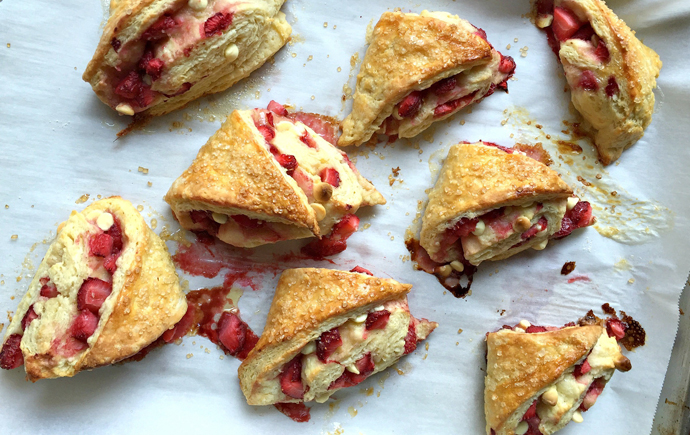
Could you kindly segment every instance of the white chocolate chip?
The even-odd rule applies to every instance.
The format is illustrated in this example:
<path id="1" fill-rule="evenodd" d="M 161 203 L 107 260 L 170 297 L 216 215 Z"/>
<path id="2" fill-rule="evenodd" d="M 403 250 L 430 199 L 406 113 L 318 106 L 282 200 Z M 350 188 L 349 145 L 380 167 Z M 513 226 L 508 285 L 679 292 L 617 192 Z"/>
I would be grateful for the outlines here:
<path id="1" fill-rule="evenodd" d="M 196 11 L 200 11 L 204 10 L 207 6 L 208 4 L 208 0 L 189 0 L 188 2 L 188 6 L 192 9 Z"/>
<path id="2" fill-rule="evenodd" d="M 503 215 L 506 216 L 510 215 L 513 211 L 513 207 L 509 206 L 508 206 L 504 208 Z"/>
<path id="3" fill-rule="evenodd" d="M 99 228 L 104 231 L 106 231 L 110 229 L 114 223 L 114 219 L 112 215 L 112 214 L 105 212 L 100 215 L 97 219 L 96 223 Z"/>
<path id="4" fill-rule="evenodd" d="M 519 322 L 518 326 L 525 330 L 531 326 L 531 323 L 528 321 L 524 319 Z"/>
<path id="5" fill-rule="evenodd" d="M 548 243 L 548 239 L 546 239 L 541 242 L 537 244 L 534 245 L 533 248 L 534 249 L 539 251 L 545 249 Z"/>
<path id="6" fill-rule="evenodd" d="M 233 44 L 231 44 L 225 49 L 224 54 L 225 58 L 231 62 L 237 59 L 239 52 L 237 45 Z"/>
<path id="7" fill-rule="evenodd" d="M 448 265 L 444 265 L 439 267 L 435 270 L 444 278 L 447 278 L 452 272 L 452 267 Z"/>
<path id="8" fill-rule="evenodd" d="M 524 435 L 527 431 L 529 428 L 528 424 L 526 421 L 522 421 L 516 426 L 515 431 L 514 430 L 515 435 Z"/>
<path id="9" fill-rule="evenodd" d="M 553 15 L 549 14 L 545 15 L 539 15 L 536 20 L 536 24 L 538 28 L 542 29 L 548 27 L 552 24 L 553 20 Z"/>
<path id="10" fill-rule="evenodd" d="M 315 213 L 315 214 L 317 221 L 319 221 L 323 220 L 326 216 L 326 210 L 323 205 L 322 205 L 318 203 L 312 203 L 310 204 Z"/>
<path id="11" fill-rule="evenodd" d="M 558 393 L 555 387 L 550 387 L 546 392 L 542 394 L 541 399 L 542 402 L 550 406 L 555 406 L 558 402 L 558 397 L 559 399 Z"/>
<path id="12" fill-rule="evenodd" d="M 133 109 L 130 104 L 124 103 L 119 103 L 115 110 L 121 114 L 131 116 L 135 113 Z"/>
<path id="13" fill-rule="evenodd" d="M 525 329 L 522 328 L 518 326 L 517 325 L 514 329 L 515 332 L 519 332 L 523 333 L 526 332 Z"/>
<path id="14" fill-rule="evenodd" d="M 301 353 L 306 355 L 309 354 L 314 353 L 316 350 L 316 346 L 314 341 L 310 341 L 307 345 L 305 345 L 301 352 Z"/>
<path id="15" fill-rule="evenodd" d="M 572 421 L 573 421 L 576 423 L 582 423 L 583 421 L 583 417 L 580 411 L 575 411 L 572 417 Z"/>
<path id="16" fill-rule="evenodd" d="M 382 305 L 377 306 L 375 309 L 374 307 L 374 311 L 380 311 L 384 310 L 384 306 Z"/>
<path id="17" fill-rule="evenodd" d="M 331 199 L 333 192 L 333 186 L 328 183 L 322 182 L 314 186 L 313 192 L 314 196 L 317 201 L 322 203 L 327 202 Z"/>
<path id="18" fill-rule="evenodd" d="M 525 216 L 521 216 L 514 222 L 513 227 L 513 229 L 517 232 L 522 232 L 520 233 L 527 231 L 531 226 L 531 222 L 529 218 Z"/>
<path id="19" fill-rule="evenodd" d="M 480 219 L 477 223 L 475 230 L 471 233 L 474 234 L 476 236 L 480 236 L 484 233 L 486 226 L 485 228 L 485 223 L 481 220 Z"/>
<path id="20" fill-rule="evenodd" d="M 450 263 L 451 268 L 458 272 L 462 273 L 464 270 L 464 264 L 461 262 L 457 260 L 455 260 Z"/>
<path id="21" fill-rule="evenodd" d="M 568 211 L 573 209 L 578 202 L 579 202 L 579 198 L 575 197 L 569 197 L 567 200 L 567 202 L 566 207 Z"/>
<path id="22" fill-rule="evenodd" d="M 356 364 L 351 364 L 347 366 L 346 365 L 346 369 L 351 372 L 355 374 L 361 374 L 355 365 Z"/>
<path id="23" fill-rule="evenodd" d="M 365 322 L 368 316 L 365 312 L 365 314 L 363 314 L 354 318 L 354 322 L 357 323 L 361 323 Z"/>
<path id="24" fill-rule="evenodd" d="M 147 74 L 145 75 L 144 75 L 142 80 L 146 85 L 151 86 L 152 82 L 151 76 Z"/>
<path id="25" fill-rule="evenodd" d="M 212 212 L 212 219 L 217 223 L 221 224 L 221 225 L 226 223 L 228 219 L 228 216 L 224 214 L 220 213 Z"/>

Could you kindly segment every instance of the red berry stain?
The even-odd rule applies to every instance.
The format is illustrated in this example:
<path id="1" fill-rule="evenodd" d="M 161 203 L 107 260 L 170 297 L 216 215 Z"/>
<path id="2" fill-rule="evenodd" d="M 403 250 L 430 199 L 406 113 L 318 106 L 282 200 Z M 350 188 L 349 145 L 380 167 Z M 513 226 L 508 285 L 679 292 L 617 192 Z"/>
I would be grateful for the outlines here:
<path id="1" fill-rule="evenodd" d="M 278 403 L 274 405 L 279 411 L 291 419 L 296 422 L 308 422 L 310 419 L 310 408 L 306 407 L 304 403 L 300 402 L 301 403 Z"/>
<path id="2" fill-rule="evenodd" d="M 572 278 L 568 279 L 567 283 L 572 283 L 581 281 L 584 282 L 590 282 L 591 280 L 589 277 L 581 275 L 582 276 L 576 276 Z"/>

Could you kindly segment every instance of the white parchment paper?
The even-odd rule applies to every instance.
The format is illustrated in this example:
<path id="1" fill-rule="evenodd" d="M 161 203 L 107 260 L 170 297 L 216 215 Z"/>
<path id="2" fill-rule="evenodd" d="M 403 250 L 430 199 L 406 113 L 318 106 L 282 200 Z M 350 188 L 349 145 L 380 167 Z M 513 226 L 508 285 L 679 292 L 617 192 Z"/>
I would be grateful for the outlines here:
<path id="1" fill-rule="evenodd" d="M 237 360 L 225 357 L 203 337 L 186 337 L 180 346 L 170 345 L 153 352 L 140 362 L 102 368 L 65 379 L 26 383 L 22 369 L 0 373 L 0 433 L 403 433 L 483 434 L 484 333 L 525 318 L 537 324 L 562 325 L 607 302 L 637 319 L 647 329 L 648 345 L 628 354 L 634 370 L 615 376 L 582 424 L 571 423 L 562 433 L 649 434 L 677 328 L 678 298 L 690 268 L 686 252 L 690 222 L 688 123 L 690 88 L 687 83 L 690 7 L 686 1 L 609 1 L 610 5 L 663 60 L 654 119 L 644 138 L 621 158 L 620 164 L 601 169 L 589 145 L 578 156 L 560 155 L 555 140 L 569 140 L 563 120 L 573 120 L 563 76 L 543 36 L 527 19 L 528 1 L 362 1 L 338 2 L 291 0 L 283 7 L 293 27 L 293 40 L 266 65 L 235 88 L 154 121 L 144 129 L 117 141 L 113 139 L 127 121 L 99 102 L 81 76 L 100 35 L 104 10 L 96 1 L 3 0 L 0 9 L 0 310 L 13 312 L 54 234 L 58 223 L 99 196 L 120 195 L 141 206 L 145 217 L 161 228 L 178 229 L 162 196 L 232 109 L 263 107 L 272 99 L 309 111 L 344 118 L 352 102 L 346 99 L 364 53 L 366 28 L 385 11 L 401 6 L 405 11 L 442 10 L 457 14 L 484 29 L 494 46 L 517 61 L 516 81 L 509 82 L 510 94 L 498 93 L 417 138 L 391 146 L 349 151 L 361 172 L 384 194 L 389 204 L 361 213 L 363 229 L 350 239 L 348 250 L 334 259 L 336 266 L 347 270 L 358 264 L 378 274 L 414 284 L 409 303 L 413 314 L 440 322 L 427 343 L 386 373 L 379 374 L 348 391 L 339 392 L 330 404 L 313 405 L 310 423 L 296 424 L 271 407 L 248 407 L 237 385 Z M 537 252 L 526 253 L 499 263 L 483 263 L 475 277 L 471 296 L 457 300 L 426 273 L 414 271 L 403 242 L 406 229 L 418 229 L 417 215 L 450 144 L 481 139 L 511 146 L 515 141 L 542 142 L 555 161 L 554 166 L 584 199 L 592 201 L 600 223 Z M 260 334 L 277 279 L 270 274 L 256 277 L 259 290 L 246 290 L 239 302 L 242 316 Z M 249 259 L 268 261 L 299 246 L 300 242 L 261 249 Z M 185 276 L 191 289 L 220 284 L 223 274 L 212 280 Z M 577 261 L 576 270 L 566 278 L 559 273 L 565 261 Z M 391 168 L 401 167 L 398 180 L 390 187 Z M 590 281 L 566 282 L 574 276 L 586 276 Z M 593 186 L 587 187 L 576 179 L 579 174 Z M 87 193 L 87 203 L 74 203 Z"/>

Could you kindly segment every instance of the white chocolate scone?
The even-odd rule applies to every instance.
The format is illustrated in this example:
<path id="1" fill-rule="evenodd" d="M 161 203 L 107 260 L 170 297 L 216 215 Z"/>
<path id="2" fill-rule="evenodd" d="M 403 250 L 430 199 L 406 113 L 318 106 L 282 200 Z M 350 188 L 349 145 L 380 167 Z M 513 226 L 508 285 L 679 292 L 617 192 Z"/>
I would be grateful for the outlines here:
<path id="1" fill-rule="evenodd" d="M 113 363 L 131 356 L 155 340 L 182 318 L 187 308 L 186 299 L 179 286 L 178 278 L 166 247 L 160 238 L 151 231 L 131 203 L 118 197 L 112 197 L 95 202 L 80 213 L 74 212 L 67 221 L 60 225 L 55 241 L 51 244 L 13 318 L 6 332 L 0 360 L 2 368 L 14 368 L 24 363 L 28 378 L 33 381 L 44 378 L 72 376 L 79 371 Z"/>
<path id="2" fill-rule="evenodd" d="M 393 137 L 414 137 L 433 123 L 447 118 L 463 108 L 492 94 L 496 88 L 507 90 L 507 80 L 514 72 L 515 64 L 512 58 L 503 56 L 488 43 L 484 32 L 457 16 L 442 12 L 424 11 L 420 14 L 395 12 L 385 12 L 375 27 L 358 76 L 352 112 L 342 123 L 343 133 L 337 144 L 341 146 L 366 143 L 376 132 Z"/>
<path id="3" fill-rule="evenodd" d="M 90 83 L 99 98 L 121 114 L 130 115 L 141 113 L 148 115 L 161 115 L 176 109 L 201 96 L 225 90 L 261 66 L 286 43 L 291 33 L 291 28 L 280 9 L 285 0 L 252 0 L 238 3 L 225 0 L 199 0 L 181 1 L 161 0 L 123 1 L 111 4 L 111 13 L 96 51 L 83 76 L 84 80 Z"/>
<path id="4" fill-rule="evenodd" d="M 373 374 L 385 369 L 416 348 L 418 342 L 426 338 L 438 324 L 423 319 L 419 321 L 410 315 L 406 295 L 412 286 L 371 276 L 366 272 L 344 272 L 325 269 L 292 269 L 284 271 L 279 281 L 264 331 L 257 344 L 239 368 L 240 385 L 249 405 L 267 405 L 277 403 L 293 403 L 311 401 L 324 402 L 338 389 L 356 385 Z"/>
<path id="5" fill-rule="evenodd" d="M 225 242 L 240 247 L 252 247 L 279 241 L 326 235 L 345 216 L 353 215 L 360 207 L 386 203 L 385 199 L 357 170 L 345 153 L 326 140 L 300 120 L 312 124 L 315 129 L 328 124 L 323 117 L 303 113 L 290 114 L 281 106 L 272 101 L 271 105 L 278 114 L 268 110 L 234 111 L 220 129 L 199 152 L 194 162 L 173 184 L 165 198 L 183 228 L 195 231 L 205 231 Z"/>
<path id="6" fill-rule="evenodd" d="M 537 429 L 544 435 L 549 435 L 561 429 L 574 418 L 581 419 L 581 414 L 592 406 L 615 370 L 626 371 L 631 370 L 631 363 L 621 352 L 615 337 L 609 337 L 606 328 L 603 324 L 557 328 L 537 327 L 533 332 L 519 328 L 501 330 L 487 335 L 487 374 L 485 380 L 486 435 L 504 435 L 525 434 L 529 428 Z"/>
<path id="7" fill-rule="evenodd" d="M 584 119 L 583 127 L 593 138 L 602 162 L 607 165 L 618 159 L 624 151 L 638 141 L 651 121 L 655 100 L 653 92 L 662 64 L 656 52 L 642 43 L 628 26 L 621 20 L 600 0 L 540 0 L 535 3 L 536 24 L 547 31 L 550 43 L 562 63 L 571 92 L 572 103 Z"/>
<path id="8" fill-rule="evenodd" d="M 530 248 L 543 249 L 550 238 L 561 238 L 578 228 L 593 223 L 590 204 L 576 199 L 571 188 L 551 168 L 518 150 L 506 148 L 489 143 L 480 142 L 473 144 L 460 143 L 451 147 L 436 183 L 429 193 L 429 201 L 423 217 L 420 243 L 434 262 L 441 263 L 459 261 L 477 265 L 486 260 L 501 260 Z"/>

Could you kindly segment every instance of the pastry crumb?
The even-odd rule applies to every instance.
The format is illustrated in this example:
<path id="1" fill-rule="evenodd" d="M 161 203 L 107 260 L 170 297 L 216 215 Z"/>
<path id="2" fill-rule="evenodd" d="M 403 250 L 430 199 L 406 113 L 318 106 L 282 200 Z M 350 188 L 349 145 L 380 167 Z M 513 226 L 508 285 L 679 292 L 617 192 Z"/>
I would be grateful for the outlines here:
<path id="1" fill-rule="evenodd" d="M 458 334 L 461 334 L 463 331 L 463 329 L 461 328 L 458 329 Z"/>
<path id="2" fill-rule="evenodd" d="M 147 184 L 148 187 L 152 187 L 152 183 L 150 180 Z"/>
<path id="3" fill-rule="evenodd" d="M 11 240 L 16 240 L 18 239 L 18 235 L 14 234 L 15 235 L 11 235 Z"/>
<path id="4" fill-rule="evenodd" d="M 81 196 L 74 202 L 77 204 L 81 204 L 85 202 L 89 199 L 90 195 L 91 194 L 85 194 Z"/>
<path id="5" fill-rule="evenodd" d="M 141 166 L 138 167 L 138 172 L 140 172 L 144 174 L 148 174 L 149 170 L 148 168 L 145 168 Z"/>
<path id="6" fill-rule="evenodd" d="M 193 353 L 190 353 L 186 355 L 186 358 L 189 359 L 193 357 Z"/>

